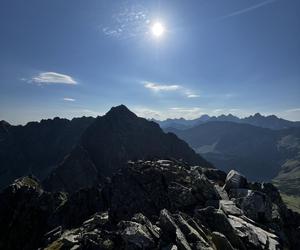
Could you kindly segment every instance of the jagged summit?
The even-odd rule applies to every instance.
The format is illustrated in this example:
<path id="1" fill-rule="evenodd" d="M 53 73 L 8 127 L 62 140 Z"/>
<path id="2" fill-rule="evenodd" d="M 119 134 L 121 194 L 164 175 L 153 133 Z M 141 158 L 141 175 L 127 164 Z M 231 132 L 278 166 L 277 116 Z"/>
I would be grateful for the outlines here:
<path id="1" fill-rule="evenodd" d="M 0 123 L 0 129 L 5 129 L 10 126 L 11 126 L 9 123 L 4 120 L 1 120 Z"/>
<path id="2" fill-rule="evenodd" d="M 43 180 L 55 166 L 59 164 L 78 142 L 81 135 L 85 129 L 96 119 L 91 117 L 83 117 L 70 120 L 58 118 L 52 119 L 42 120 L 39 122 L 30 122 L 23 126 L 6 125 L 8 124 L 2 121 L 0 124 L 0 189 L 18 177 L 31 173 Z"/>
<path id="3" fill-rule="evenodd" d="M 2 124 L 5 125 L 10 125 L 7 121 L 3 120 L 2 120 L 0 122 L 1 126 Z"/>
<path id="4" fill-rule="evenodd" d="M 132 115 L 130 116 L 134 115 L 136 118 L 136 115 L 131 111 L 123 104 L 116 106 L 111 108 L 106 114 L 107 116 L 112 115 L 129 115 L 127 116 Z"/>
<path id="5" fill-rule="evenodd" d="M 124 105 L 114 107 L 105 115 L 97 118 L 83 133 L 77 146 L 83 149 L 77 153 L 71 153 L 67 161 L 55 169 L 50 178 L 46 180 L 47 186 L 52 186 L 51 190 L 55 190 L 64 186 L 69 191 L 69 186 L 73 186 L 72 190 L 75 191 L 76 183 L 69 184 L 74 181 L 70 174 L 64 174 L 74 171 L 80 172 L 78 169 L 70 171 L 77 163 L 79 168 L 83 158 L 89 165 L 89 170 L 95 167 L 99 176 L 110 176 L 119 169 L 124 167 L 128 160 L 139 160 L 156 159 L 161 158 L 182 160 L 190 164 L 199 165 L 206 167 L 211 167 L 213 166 L 191 149 L 188 144 L 181 140 L 176 135 L 169 133 L 164 133 L 158 124 L 137 116 Z M 55 182 L 55 185 L 50 184 Z M 84 151 L 85 156 L 82 155 Z"/>

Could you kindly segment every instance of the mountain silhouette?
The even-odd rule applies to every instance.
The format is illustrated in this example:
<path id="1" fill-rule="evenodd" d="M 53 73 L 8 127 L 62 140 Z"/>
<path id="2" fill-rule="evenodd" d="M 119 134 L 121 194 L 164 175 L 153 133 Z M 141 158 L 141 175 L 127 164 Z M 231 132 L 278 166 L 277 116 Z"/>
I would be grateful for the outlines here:
<path id="1" fill-rule="evenodd" d="M 120 168 L 122 168 L 129 160 L 166 159 L 171 159 L 182 160 L 193 165 L 200 165 L 206 167 L 212 167 L 212 165 L 205 160 L 191 149 L 186 142 L 179 139 L 175 134 L 169 133 L 164 133 L 160 127 L 156 123 L 137 116 L 124 105 L 114 107 L 102 117 L 98 117 L 83 133 L 79 142 L 75 149 L 77 153 L 72 153 L 66 157 L 65 161 L 57 167 L 45 181 L 46 187 L 51 190 L 56 190 L 65 189 L 69 191 L 74 190 L 72 175 L 74 164 L 79 165 L 81 161 L 83 152 L 89 157 L 89 169 L 94 169 L 95 166 L 96 171 L 90 173 L 91 181 L 96 174 L 101 177 L 110 176 Z M 78 187 L 85 186 L 77 179 Z M 72 168 L 69 162 L 73 162 Z M 84 179 L 89 179 L 86 175 Z M 82 148 L 79 151 L 78 147 Z"/>
<path id="2" fill-rule="evenodd" d="M 24 126 L 14 126 L 4 121 L 0 121 L 0 188 L 8 184 L 16 178 L 29 174 L 33 174 L 41 179 L 45 178 L 49 173 L 58 163 L 62 161 L 66 154 L 70 153 L 74 145 L 76 145 L 82 133 L 90 124 L 95 119 L 91 117 L 83 117 L 70 120 L 58 118 L 43 120 L 40 122 L 30 122 Z"/>

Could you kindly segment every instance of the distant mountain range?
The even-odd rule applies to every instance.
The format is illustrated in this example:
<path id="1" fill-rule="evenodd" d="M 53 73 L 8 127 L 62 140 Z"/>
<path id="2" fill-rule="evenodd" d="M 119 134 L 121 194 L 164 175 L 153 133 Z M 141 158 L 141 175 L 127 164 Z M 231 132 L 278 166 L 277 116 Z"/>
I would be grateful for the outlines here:
<path id="1" fill-rule="evenodd" d="M 231 115 L 233 114 L 226 115 L 214 116 L 202 115 L 201 117 L 191 120 L 187 120 L 183 118 L 175 119 L 167 119 L 162 121 L 151 119 L 156 122 L 163 128 L 171 128 L 182 129 L 180 130 L 186 129 L 208 122 L 216 121 L 231 122 L 246 124 L 249 124 L 255 126 L 277 130 L 295 127 L 300 127 L 300 122 L 289 121 L 278 117 L 274 115 L 266 116 L 261 115 L 259 112 L 255 114 L 245 118 L 241 118 Z"/>

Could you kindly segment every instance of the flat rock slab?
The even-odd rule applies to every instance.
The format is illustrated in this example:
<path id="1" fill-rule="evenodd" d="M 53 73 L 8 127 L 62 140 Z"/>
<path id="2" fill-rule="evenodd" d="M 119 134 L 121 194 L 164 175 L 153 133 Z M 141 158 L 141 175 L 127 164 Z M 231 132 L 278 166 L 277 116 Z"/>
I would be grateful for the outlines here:
<path id="1" fill-rule="evenodd" d="M 220 209 L 222 209 L 225 214 L 230 215 L 241 216 L 243 215 L 243 211 L 237 207 L 233 201 L 229 200 L 221 200 L 219 201 Z"/>

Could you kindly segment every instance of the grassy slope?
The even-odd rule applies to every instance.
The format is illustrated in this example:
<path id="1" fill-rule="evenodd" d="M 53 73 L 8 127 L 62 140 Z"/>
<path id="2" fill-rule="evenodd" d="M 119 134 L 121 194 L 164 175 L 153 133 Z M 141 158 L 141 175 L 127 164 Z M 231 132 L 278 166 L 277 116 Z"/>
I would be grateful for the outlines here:
<path id="1" fill-rule="evenodd" d="M 281 193 L 281 196 L 283 200 L 290 209 L 299 213 L 300 213 L 300 196 L 287 195 L 283 193 Z"/>
<path id="2" fill-rule="evenodd" d="M 272 179 L 275 186 L 277 186 L 281 193 L 282 198 L 289 208 L 300 213 L 300 153 L 299 153 L 292 159 L 288 159 L 282 166 L 281 170 L 276 178 Z M 299 147 L 299 142 L 297 139 L 297 143 L 296 145 L 298 149 Z"/>

